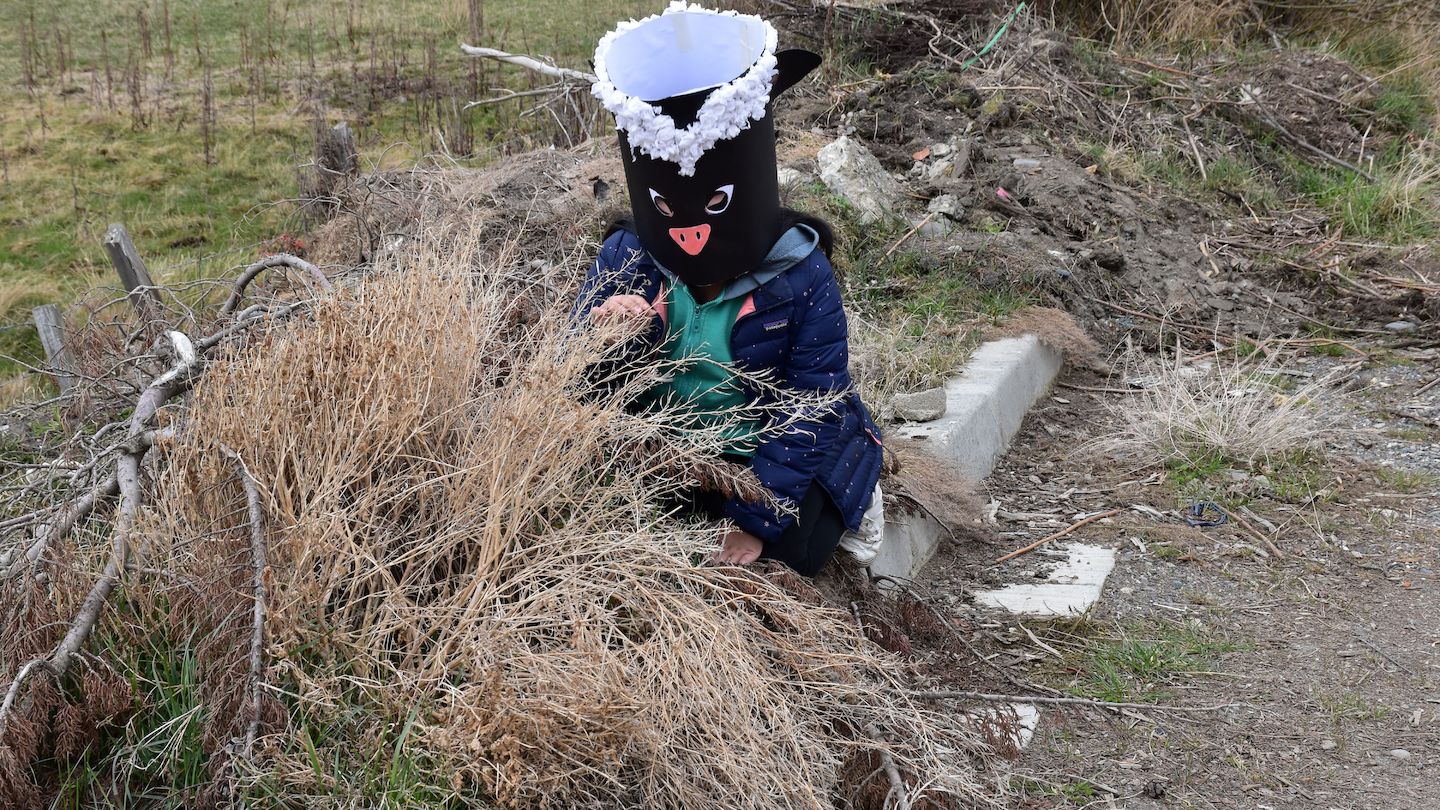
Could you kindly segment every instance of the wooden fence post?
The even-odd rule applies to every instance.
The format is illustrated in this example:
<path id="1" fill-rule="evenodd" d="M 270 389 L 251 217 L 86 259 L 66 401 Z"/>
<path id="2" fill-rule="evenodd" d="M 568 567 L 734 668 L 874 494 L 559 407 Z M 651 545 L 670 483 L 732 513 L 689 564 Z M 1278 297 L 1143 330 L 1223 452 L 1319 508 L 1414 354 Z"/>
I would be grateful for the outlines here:
<path id="1" fill-rule="evenodd" d="M 53 370 L 54 376 L 62 394 L 68 393 L 75 384 L 77 379 L 73 375 L 68 352 L 65 345 L 62 315 L 58 307 L 52 303 L 33 308 L 32 314 L 46 357 L 48 367 Z"/>
<path id="2" fill-rule="evenodd" d="M 160 302 L 153 289 L 154 285 L 146 267 L 123 224 L 113 223 L 108 227 L 103 241 L 104 247 L 123 284 L 129 295 L 131 303 L 144 318 L 149 319 L 159 312 Z"/>

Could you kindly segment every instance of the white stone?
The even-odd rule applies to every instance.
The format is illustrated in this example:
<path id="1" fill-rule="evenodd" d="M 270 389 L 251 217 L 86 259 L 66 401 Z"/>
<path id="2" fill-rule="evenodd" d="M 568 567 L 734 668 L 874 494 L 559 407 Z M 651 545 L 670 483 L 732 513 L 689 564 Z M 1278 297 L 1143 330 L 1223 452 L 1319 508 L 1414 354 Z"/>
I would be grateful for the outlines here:
<path id="1" fill-rule="evenodd" d="M 779 185 L 783 187 L 794 187 L 803 185 L 813 177 L 809 173 L 789 167 L 780 167 L 777 172 Z"/>
<path id="2" fill-rule="evenodd" d="M 937 387 L 913 393 L 904 393 L 895 395 L 892 400 L 893 412 L 897 418 L 912 422 L 929 422 L 944 416 L 946 409 L 946 396 L 943 388 Z"/>
<path id="3" fill-rule="evenodd" d="M 957 221 L 962 219 L 965 214 L 964 205 L 956 195 L 948 194 L 943 194 L 932 199 L 927 206 L 927 211 L 945 216 Z"/>
<path id="4" fill-rule="evenodd" d="M 862 222 L 870 223 L 894 219 L 904 193 L 899 183 L 883 167 L 875 156 L 859 142 L 843 135 L 820 150 L 817 159 L 820 177 L 831 190 L 849 202 L 857 211 Z"/>
<path id="5" fill-rule="evenodd" d="M 1412 753 L 1405 749 L 1394 749 L 1389 752 L 1389 755 L 1393 758 L 1402 761 L 1408 760 L 1412 757 Z"/>
<path id="6" fill-rule="evenodd" d="M 1115 566 L 1116 553 L 1113 549 L 1078 543 L 1065 546 L 1068 558 L 1053 570 L 1043 582 L 1010 585 L 994 590 L 979 592 L 975 597 L 978 604 L 1001 608 L 1012 613 L 1035 616 L 1070 616 L 1084 613 L 1099 599 L 1106 579 Z"/>

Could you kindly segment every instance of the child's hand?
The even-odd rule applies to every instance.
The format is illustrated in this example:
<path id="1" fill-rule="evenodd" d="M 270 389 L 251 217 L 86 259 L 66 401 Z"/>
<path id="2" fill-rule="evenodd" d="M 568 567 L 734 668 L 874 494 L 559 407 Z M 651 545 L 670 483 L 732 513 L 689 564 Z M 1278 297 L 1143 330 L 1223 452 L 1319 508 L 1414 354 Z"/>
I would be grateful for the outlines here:
<path id="1" fill-rule="evenodd" d="M 763 542 L 758 538 L 742 530 L 736 529 L 727 532 L 722 539 L 722 548 L 713 558 L 713 562 L 720 564 L 746 565 L 758 559 L 763 551 Z"/>
<path id="2" fill-rule="evenodd" d="M 600 324 L 615 323 L 633 320 L 646 319 L 655 314 L 655 310 L 645 298 L 635 295 L 616 295 L 605 300 L 599 306 L 592 308 L 589 314 L 591 321 Z"/>

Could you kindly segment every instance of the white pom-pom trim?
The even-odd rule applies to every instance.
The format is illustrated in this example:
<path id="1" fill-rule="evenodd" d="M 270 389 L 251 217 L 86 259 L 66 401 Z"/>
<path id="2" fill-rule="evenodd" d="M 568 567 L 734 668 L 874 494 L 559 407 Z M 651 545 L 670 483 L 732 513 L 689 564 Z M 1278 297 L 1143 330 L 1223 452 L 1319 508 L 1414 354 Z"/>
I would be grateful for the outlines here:
<path id="1" fill-rule="evenodd" d="M 749 126 L 750 122 L 764 118 L 777 68 L 777 31 L 763 19 L 766 41 L 761 57 L 741 76 L 714 89 L 703 103 L 694 122 L 686 128 L 677 128 L 672 117 L 661 112 L 659 107 L 624 93 L 609 80 L 605 59 L 610 45 L 621 35 L 662 15 L 653 15 L 644 19 L 623 22 L 599 41 L 595 56 L 596 81 L 591 92 L 615 116 L 617 129 L 625 132 L 633 152 L 638 150 L 652 157 L 679 164 L 681 176 L 692 176 L 699 158 L 718 141 L 734 137 Z M 741 15 L 734 11 L 717 11 L 693 5 L 683 0 L 674 0 L 662 14 L 685 12 L 736 16 L 760 20 L 752 15 Z"/>

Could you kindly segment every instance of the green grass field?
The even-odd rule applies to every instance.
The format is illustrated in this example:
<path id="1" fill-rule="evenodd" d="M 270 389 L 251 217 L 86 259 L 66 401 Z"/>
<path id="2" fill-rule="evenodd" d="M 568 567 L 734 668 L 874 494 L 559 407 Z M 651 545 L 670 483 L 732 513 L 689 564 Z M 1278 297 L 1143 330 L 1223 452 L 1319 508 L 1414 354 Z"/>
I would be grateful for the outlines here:
<path id="1" fill-rule="evenodd" d="M 37 3 L 32 0 L 0 0 L 0 89 L 0 354 L 32 358 L 37 352 L 28 309 L 110 280 L 100 240 L 109 222 L 125 222 L 157 279 L 201 273 L 197 261 L 218 269 L 253 259 L 268 240 L 303 227 L 296 219 L 299 167 L 310 159 L 316 123 L 349 122 L 356 133 L 364 167 L 412 165 L 420 156 L 447 149 L 460 162 L 483 161 L 497 141 L 523 147 L 527 131 L 513 104 L 460 112 L 456 109 L 501 82 L 525 82 L 521 70 L 480 64 L 462 55 L 457 43 L 477 37 L 492 46 L 550 55 L 563 64 L 586 65 L 596 40 L 620 18 L 654 12 L 661 0 L 386 0 L 161 0 Z M 19 370 L 14 362 L 0 357 L 0 381 Z"/>

